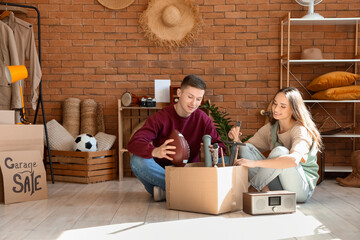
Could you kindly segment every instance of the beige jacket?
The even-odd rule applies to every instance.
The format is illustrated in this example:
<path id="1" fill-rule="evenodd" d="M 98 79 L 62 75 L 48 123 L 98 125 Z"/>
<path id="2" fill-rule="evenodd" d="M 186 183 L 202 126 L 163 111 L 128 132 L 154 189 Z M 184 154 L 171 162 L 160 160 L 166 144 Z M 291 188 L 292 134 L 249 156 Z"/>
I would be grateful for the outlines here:
<path id="1" fill-rule="evenodd" d="M 17 109 L 22 108 L 20 90 L 19 86 L 19 82 L 14 83 L 11 85 L 8 84 L 8 81 L 5 76 L 5 66 L 10 65 L 19 65 L 19 60 L 18 53 L 13 32 L 9 26 L 4 23 L 0 21 L 0 109 L 4 110 L 13 109 Z"/>
<path id="2" fill-rule="evenodd" d="M 29 73 L 31 86 L 31 99 L 32 107 L 35 111 L 38 98 L 39 97 L 38 92 L 40 81 L 41 81 L 42 73 L 38 56 L 35 42 L 33 28 L 31 24 L 27 22 L 16 17 L 12 11 L 8 20 L 8 25 L 13 31 L 19 58 L 20 65 L 25 65 L 25 59 L 30 61 Z"/>

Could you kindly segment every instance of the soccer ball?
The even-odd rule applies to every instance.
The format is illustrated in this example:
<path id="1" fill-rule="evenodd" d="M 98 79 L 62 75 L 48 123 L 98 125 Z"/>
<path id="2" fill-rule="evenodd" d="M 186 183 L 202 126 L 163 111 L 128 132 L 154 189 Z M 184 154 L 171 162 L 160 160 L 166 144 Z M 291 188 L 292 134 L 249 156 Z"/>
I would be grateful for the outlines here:
<path id="1" fill-rule="evenodd" d="M 73 149 L 74 151 L 89 152 L 97 151 L 97 140 L 92 135 L 83 133 L 85 134 L 80 134 L 80 135 L 76 137 L 73 145 Z"/>

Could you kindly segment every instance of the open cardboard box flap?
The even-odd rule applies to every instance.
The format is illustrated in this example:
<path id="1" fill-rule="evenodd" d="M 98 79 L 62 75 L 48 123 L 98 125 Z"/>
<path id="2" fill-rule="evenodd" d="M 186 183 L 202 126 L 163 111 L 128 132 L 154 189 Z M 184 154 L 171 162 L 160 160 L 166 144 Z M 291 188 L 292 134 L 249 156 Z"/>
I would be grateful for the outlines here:
<path id="1" fill-rule="evenodd" d="M 38 150 L 41 152 L 41 156 L 43 156 L 44 148 L 44 139 L 43 141 L 44 133 L 44 125 L 0 125 L 0 151 L 31 150 Z"/>

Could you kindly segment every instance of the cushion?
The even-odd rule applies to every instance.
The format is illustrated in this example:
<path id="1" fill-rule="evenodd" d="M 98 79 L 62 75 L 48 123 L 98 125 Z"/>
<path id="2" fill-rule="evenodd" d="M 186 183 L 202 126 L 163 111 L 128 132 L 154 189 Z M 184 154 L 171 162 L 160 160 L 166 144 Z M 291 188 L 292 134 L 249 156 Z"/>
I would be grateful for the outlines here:
<path id="1" fill-rule="evenodd" d="M 313 95 L 312 96 L 313 99 L 324 100 L 356 100 L 360 99 L 360 86 L 359 86 L 351 85 L 353 86 L 348 86 L 335 88 L 331 88 L 323 91 L 318 92 Z"/>
<path id="2" fill-rule="evenodd" d="M 47 126 L 48 137 L 50 148 L 50 150 L 68 151 L 72 151 L 73 149 L 72 145 L 73 147 L 74 138 L 65 128 L 54 119 L 51 119 L 53 120 L 47 122 L 46 126 Z M 46 141 L 44 137 L 45 143 L 46 146 Z"/>
<path id="3" fill-rule="evenodd" d="M 96 138 L 98 146 L 97 150 L 100 151 L 105 151 L 110 150 L 114 143 L 116 139 L 116 136 L 114 135 L 107 134 L 103 132 L 98 132 L 95 136 L 95 140 Z"/>
<path id="4" fill-rule="evenodd" d="M 351 85 L 353 83 L 360 77 L 360 75 L 352 73 L 339 71 L 334 71 L 336 72 L 332 72 L 324 74 L 314 79 L 306 88 L 311 91 L 315 92 L 325 90 L 330 88 L 334 88 L 339 87 Z"/>

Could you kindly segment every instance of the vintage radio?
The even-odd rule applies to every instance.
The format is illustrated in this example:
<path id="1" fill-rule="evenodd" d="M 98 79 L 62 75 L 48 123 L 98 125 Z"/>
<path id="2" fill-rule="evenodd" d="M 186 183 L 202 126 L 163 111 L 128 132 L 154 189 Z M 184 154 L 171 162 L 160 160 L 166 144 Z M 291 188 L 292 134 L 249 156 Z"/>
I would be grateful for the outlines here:
<path id="1" fill-rule="evenodd" d="M 272 214 L 291 213 L 296 211 L 296 194 L 293 192 L 285 191 L 280 191 L 256 192 L 243 192 L 243 211 L 247 213 L 252 215 L 265 214 Z"/>

